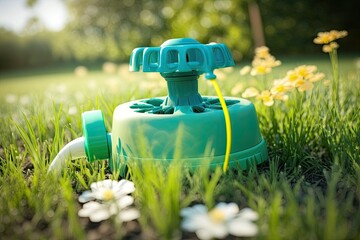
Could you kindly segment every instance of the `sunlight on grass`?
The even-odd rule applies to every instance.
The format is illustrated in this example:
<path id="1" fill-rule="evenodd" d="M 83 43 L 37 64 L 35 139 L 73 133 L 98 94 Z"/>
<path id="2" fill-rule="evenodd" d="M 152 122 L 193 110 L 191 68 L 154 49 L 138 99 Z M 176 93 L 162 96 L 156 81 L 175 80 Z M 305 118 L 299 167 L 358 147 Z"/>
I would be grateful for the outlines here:
<path id="1" fill-rule="evenodd" d="M 91 230 L 103 228 L 108 229 L 107 233 L 98 232 L 101 238 L 127 237 L 137 239 L 179 238 L 196 239 L 195 234 L 180 231 L 180 209 L 202 202 L 210 209 L 220 202 L 234 202 L 241 208 L 249 207 L 258 213 L 259 239 L 296 239 L 300 236 L 305 239 L 357 239 L 360 235 L 360 212 L 358 205 L 360 198 L 360 115 L 360 77 L 360 71 L 353 57 L 343 58 L 340 54 L 338 63 L 338 85 L 330 61 L 317 59 L 291 60 L 281 59 L 282 65 L 272 70 L 262 83 L 258 83 L 251 75 L 240 76 L 240 67 L 222 72 L 225 80 L 218 82 L 225 95 L 239 96 L 249 87 L 272 86 L 273 80 L 287 75 L 288 71 L 302 65 L 316 65 L 318 70 L 325 73 L 325 78 L 335 82 L 329 88 L 320 81 L 306 91 L 300 92 L 296 90 L 288 92 L 288 101 L 274 101 L 269 108 L 260 101 L 254 101 L 258 115 L 260 127 L 268 145 L 270 160 L 258 167 L 254 166 L 244 172 L 237 169 L 229 170 L 225 175 L 220 168 L 211 172 L 205 158 L 203 166 L 191 172 L 181 164 L 181 153 L 177 154 L 177 160 L 166 166 L 149 161 L 129 163 L 129 173 L 126 177 L 133 181 L 136 187 L 134 195 L 135 203 L 141 214 L 139 221 L 132 224 L 128 223 L 119 228 L 113 220 L 96 224 L 81 220 L 77 214 L 81 206 L 77 201 L 78 194 L 89 188 L 91 183 L 105 179 L 119 179 L 118 173 L 111 173 L 106 161 L 89 163 L 83 158 L 68 164 L 60 176 L 47 175 L 46 172 L 50 162 L 66 143 L 81 135 L 81 112 L 94 109 L 102 109 L 105 115 L 107 129 L 111 130 L 111 121 L 114 108 L 119 104 L 135 99 L 166 95 L 166 88 L 158 77 L 128 73 L 123 65 L 116 71 L 111 64 L 104 65 L 105 72 L 88 70 L 78 77 L 72 72 L 26 76 L 22 75 L 0 76 L 1 125 L 0 130 L 0 234 L 6 239 L 27 236 L 32 239 L 53 237 L 83 239 L 89 238 Z M 200 92 L 204 95 L 215 95 L 214 90 L 202 78 L 199 82 Z"/>

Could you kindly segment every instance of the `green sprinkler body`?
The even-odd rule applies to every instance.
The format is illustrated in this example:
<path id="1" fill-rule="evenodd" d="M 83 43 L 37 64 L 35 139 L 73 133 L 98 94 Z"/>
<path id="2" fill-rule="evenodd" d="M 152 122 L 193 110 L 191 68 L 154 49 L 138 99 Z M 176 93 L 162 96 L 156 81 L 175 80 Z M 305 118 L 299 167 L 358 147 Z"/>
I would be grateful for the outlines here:
<path id="1" fill-rule="evenodd" d="M 231 150 L 229 154 L 229 167 L 238 167 L 246 170 L 250 164 L 258 164 L 268 159 L 266 144 L 261 134 L 254 105 L 246 99 L 229 97 L 224 98 L 231 122 L 231 133 L 226 133 L 226 125 L 223 109 L 217 96 L 200 96 L 198 89 L 198 79 L 201 74 L 205 74 L 206 79 L 215 79 L 214 69 L 234 66 L 234 62 L 228 48 L 223 44 L 214 43 L 202 44 L 191 38 L 169 39 L 159 47 L 144 47 L 134 49 L 130 59 L 130 71 L 159 72 L 166 81 L 168 89 L 168 96 L 137 100 L 121 104 L 114 110 L 112 126 L 112 133 L 108 133 L 105 128 L 103 115 L 100 110 L 86 112 L 82 113 L 83 137 L 79 140 L 68 143 L 75 146 L 64 150 L 62 155 L 53 161 L 50 169 L 59 168 L 67 155 L 72 158 L 86 156 L 89 161 L 108 159 L 111 170 L 121 170 L 121 176 L 125 173 L 125 166 L 130 161 L 153 161 L 167 163 L 177 158 L 190 168 L 195 168 L 204 164 L 204 159 L 208 159 L 212 168 L 223 165 L 226 152 L 227 134 L 231 134 Z"/>

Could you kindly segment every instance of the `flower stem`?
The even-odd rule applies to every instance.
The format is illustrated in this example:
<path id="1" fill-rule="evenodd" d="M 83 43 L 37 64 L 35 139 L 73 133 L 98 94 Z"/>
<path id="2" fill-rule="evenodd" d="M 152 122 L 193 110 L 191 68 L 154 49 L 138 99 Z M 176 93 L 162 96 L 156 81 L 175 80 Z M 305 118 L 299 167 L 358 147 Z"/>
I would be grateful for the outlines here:
<path id="1" fill-rule="evenodd" d="M 338 58 L 336 49 L 335 49 L 329 53 L 331 63 L 332 67 L 333 78 L 332 87 L 332 101 L 334 106 L 339 107 L 339 77 L 338 62 Z"/>

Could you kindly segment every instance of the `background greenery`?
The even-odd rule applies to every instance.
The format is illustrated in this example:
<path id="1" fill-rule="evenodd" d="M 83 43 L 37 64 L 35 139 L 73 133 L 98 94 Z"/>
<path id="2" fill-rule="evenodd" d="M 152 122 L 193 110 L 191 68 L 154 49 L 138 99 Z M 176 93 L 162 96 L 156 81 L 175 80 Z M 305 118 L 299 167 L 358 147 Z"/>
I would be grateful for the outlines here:
<path id="1" fill-rule="evenodd" d="M 266 43 L 282 64 L 267 77 L 256 79 L 239 75 L 239 65 L 232 71 L 223 71 L 220 75 L 226 81 L 218 80 L 224 95 L 238 97 L 245 87 L 271 85 L 271 81 L 284 76 L 287 71 L 301 64 L 315 64 L 332 81 L 331 66 L 326 55 L 312 41 L 318 31 L 336 29 L 349 31 L 349 36 L 341 40 L 339 52 L 340 70 L 339 108 L 335 108 L 331 98 L 331 89 L 320 81 L 312 91 L 303 94 L 293 93 L 287 103 L 278 102 L 270 109 L 258 101 L 254 100 L 262 133 L 267 142 L 270 160 L 247 171 L 232 170 L 225 174 L 202 167 L 194 175 L 175 164 L 168 170 L 160 166 L 147 165 L 143 170 L 132 165 L 132 179 L 136 185 L 135 206 L 142 212 L 139 221 L 120 225 L 111 220 L 96 224 L 76 215 L 80 207 L 76 197 L 93 182 L 107 178 L 117 179 L 118 175 L 110 172 L 106 162 L 88 163 L 85 158 L 74 161 L 57 177 L 45 174 L 49 165 L 64 144 L 81 135 L 81 112 L 98 108 L 104 112 L 107 129 L 111 131 L 112 113 L 117 105 L 135 99 L 166 95 L 166 87 L 158 75 L 127 72 L 127 64 L 119 66 L 112 72 L 103 72 L 99 66 L 105 61 L 128 62 L 128 56 L 134 47 L 159 45 L 168 38 L 190 36 L 203 42 L 216 41 L 227 43 L 237 61 L 241 59 L 241 65 L 249 64 L 254 47 L 248 12 L 248 1 L 184 1 L 126 0 L 120 1 L 66 0 L 71 13 L 68 25 L 62 32 L 46 32 L 39 21 L 32 19 L 22 34 L 15 34 L 4 29 L 0 30 L 0 234 L 3 239 L 158 239 L 180 238 L 195 239 L 195 235 L 179 231 L 179 209 L 195 203 L 203 203 L 210 207 L 219 201 L 236 202 L 240 208 L 250 207 L 259 213 L 260 239 L 360 239 L 360 116 L 360 104 L 359 22 L 357 17 L 358 1 L 314 1 L 256 0 L 262 15 Z M 215 95 L 213 89 L 200 78 L 199 88 L 201 95 Z M 81 76 L 74 75 L 74 64 L 86 64 L 90 72 Z M 233 94 L 233 86 L 242 88 Z M 316 53 L 316 57 L 302 56 Z M 29 0 L 29 6 L 37 1 Z M 280 55 L 295 55 L 285 58 Z"/>
<path id="2" fill-rule="evenodd" d="M 203 203 L 210 207 L 221 201 L 237 203 L 240 208 L 250 207 L 259 213 L 260 218 L 257 223 L 260 229 L 257 239 L 360 239 L 360 146 L 360 104 L 359 67 L 354 57 L 343 57 L 340 53 L 340 109 L 335 108 L 331 100 L 330 87 L 318 82 L 312 91 L 301 94 L 293 92 L 288 102 L 278 102 L 271 108 L 265 106 L 259 101 L 254 100 L 262 133 L 267 143 L 270 160 L 247 171 L 235 169 L 224 174 L 220 171 L 210 171 L 205 164 L 193 175 L 176 163 L 167 168 L 148 162 L 141 168 L 134 162 L 131 166 L 131 179 L 136 184 L 135 205 L 142 213 L 139 221 L 119 225 L 112 220 L 96 224 L 76 215 L 81 206 L 76 199 L 93 182 L 107 178 L 117 179 L 119 175 L 110 172 L 106 162 L 88 163 L 85 158 L 70 162 L 60 176 L 46 175 L 49 164 L 65 143 L 81 135 L 81 112 L 98 108 L 104 112 L 107 128 L 110 132 L 113 110 L 117 105 L 130 100 L 165 95 L 166 87 L 158 75 L 125 72 L 126 66 L 120 67 L 120 72 L 106 73 L 98 69 L 92 69 L 86 76 L 74 76 L 72 68 L 8 72 L 0 74 L 0 193 L 0 235 L 5 239 L 122 239 L 196 239 L 195 234 L 180 231 L 179 209 L 195 203 Z M 241 83 L 244 87 L 269 85 L 272 80 L 285 75 L 287 71 L 301 64 L 316 64 L 331 80 L 331 65 L 324 55 L 318 58 L 279 59 L 284 63 L 266 78 L 256 81 L 251 77 L 239 77 L 239 68 L 222 72 L 224 80 L 218 81 L 225 96 L 232 95 L 233 86 Z M 216 95 L 204 79 L 199 79 L 199 90 L 202 95 Z"/>
<path id="3" fill-rule="evenodd" d="M 344 41 L 342 52 L 360 52 L 360 24 L 358 17 L 359 1 L 344 1 L 340 3 L 335 0 L 321 0 L 317 1 L 307 0 L 298 1 L 276 0 L 196 0 L 192 1 L 178 0 L 126 0 L 122 1 L 108 0 L 63 0 L 69 11 L 69 18 L 66 26 L 61 32 L 50 32 L 43 28 L 42 24 L 35 17 L 30 20 L 21 34 L 16 34 L 0 28 L 0 70 L 25 67 L 40 66 L 66 62 L 92 62 L 109 60 L 119 62 L 127 62 L 132 49 L 141 46 L 157 46 L 169 38 L 182 37 L 192 37 L 204 43 L 215 41 L 225 43 L 230 49 L 236 61 L 240 60 L 244 57 L 251 57 L 254 47 L 254 40 L 251 33 L 257 30 L 263 30 L 265 37 L 265 43 L 275 54 L 305 54 L 314 53 L 319 49 L 310 43 L 318 31 L 327 31 L 332 29 L 347 30 L 350 34 Z M 255 3 L 259 8 L 263 24 L 263 28 L 250 25 L 249 6 Z M 28 0 L 29 8 L 38 2 Z"/>

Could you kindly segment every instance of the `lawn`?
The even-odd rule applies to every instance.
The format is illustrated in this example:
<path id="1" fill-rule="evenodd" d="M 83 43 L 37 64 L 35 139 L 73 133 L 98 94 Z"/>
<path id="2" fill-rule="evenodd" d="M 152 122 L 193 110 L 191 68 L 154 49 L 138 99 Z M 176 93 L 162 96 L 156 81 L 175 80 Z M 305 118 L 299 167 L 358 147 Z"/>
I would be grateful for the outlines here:
<path id="1" fill-rule="evenodd" d="M 322 57 L 280 58 L 282 64 L 264 77 L 240 76 L 239 69 L 251 61 L 245 62 L 231 70 L 218 72 L 219 84 L 224 95 L 239 97 L 246 88 L 252 86 L 259 88 L 270 86 L 273 80 L 284 77 L 288 71 L 301 64 L 312 64 L 318 66 L 318 70 L 325 73 L 325 79 L 315 83 L 312 90 L 303 92 L 293 91 L 289 94 L 289 101 L 277 101 L 271 106 L 265 106 L 260 100 L 252 98 L 256 108 L 262 133 L 267 143 L 270 160 L 244 171 L 232 168 L 224 174 L 221 169 L 211 170 L 205 165 L 191 173 L 176 161 L 167 167 L 146 163 L 141 167 L 134 163 L 129 165 L 131 174 L 127 177 L 135 183 L 134 205 L 141 213 L 139 220 L 121 223 L 112 218 L 96 224 L 77 215 L 82 206 L 77 197 L 94 182 L 106 179 L 119 179 L 118 174 L 110 172 L 106 161 L 89 163 L 83 158 L 67 164 L 66 168 L 59 176 L 46 173 L 50 163 L 65 144 L 81 135 L 81 113 L 88 110 L 101 109 L 105 116 L 107 129 L 111 132 L 112 114 L 116 106 L 131 100 L 167 95 L 166 83 L 156 74 L 128 73 L 126 65 L 113 72 L 105 72 L 98 68 L 89 68 L 89 73 L 76 76 L 72 67 L 16 71 L 0 73 L 0 235 L 5 239 L 196 239 L 196 235 L 180 229 L 182 219 L 179 214 L 180 209 L 200 203 L 210 208 L 220 202 L 234 202 L 241 208 L 249 207 L 258 213 L 259 218 L 256 222 L 259 232 L 255 239 L 360 239 L 360 75 L 359 60 L 354 56 L 339 56 L 339 96 L 334 103 L 332 85 L 333 79 L 331 63 L 324 53 Z M 211 86 L 202 77 L 199 81 L 199 92 L 203 95 L 216 95 Z"/>

